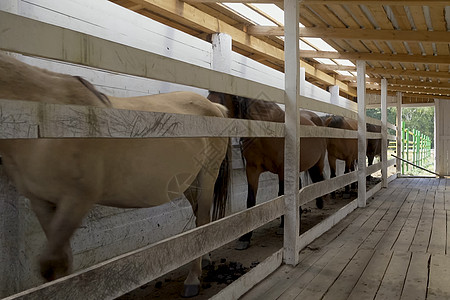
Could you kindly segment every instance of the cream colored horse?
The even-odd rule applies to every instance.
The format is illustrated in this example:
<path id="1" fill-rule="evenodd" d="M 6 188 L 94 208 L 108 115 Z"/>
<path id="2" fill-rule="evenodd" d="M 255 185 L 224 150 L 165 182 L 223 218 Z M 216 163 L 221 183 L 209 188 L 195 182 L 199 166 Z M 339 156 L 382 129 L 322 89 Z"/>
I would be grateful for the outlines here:
<path id="1" fill-rule="evenodd" d="M 213 202 L 214 184 L 227 151 L 228 138 L 164 138 L 142 139 L 86 139 L 48 139 L 0 140 L 0 151 L 5 169 L 20 193 L 28 198 L 47 236 L 48 243 L 40 259 L 41 274 L 49 281 L 69 273 L 71 267 L 72 253 L 69 240 L 88 211 L 96 204 L 128 208 L 150 207 L 165 203 L 185 193 L 195 212 L 197 227 L 210 222 L 210 210 Z M 189 92 L 180 92 L 132 98 L 121 98 L 107 97 L 99 92 L 89 83 L 81 78 L 54 73 L 25 64 L 0 53 L 0 98 L 71 104 L 78 104 L 126 109 L 222 117 L 226 117 L 226 109 L 197 94 Z M 201 269 L 200 258 L 194 261 L 185 283 L 184 296 L 193 296 L 199 292 Z"/>

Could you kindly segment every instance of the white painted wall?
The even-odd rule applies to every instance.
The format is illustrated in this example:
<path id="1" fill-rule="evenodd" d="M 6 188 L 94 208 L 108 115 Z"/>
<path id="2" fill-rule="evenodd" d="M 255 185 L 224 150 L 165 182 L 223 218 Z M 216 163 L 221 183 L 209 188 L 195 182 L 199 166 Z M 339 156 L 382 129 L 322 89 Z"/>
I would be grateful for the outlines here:
<path id="1" fill-rule="evenodd" d="M 207 68 L 211 68 L 211 44 L 166 26 L 123 8 L 105 0 L 73 0 L 69 1 L 39 0 L 28 1 L 18 0 L 1 0 L 0 9 L 56 25 L 125 44 L 130 46 L 164 55 Z M 184 199 L 155 208 L 134 210 L 103 207 L 97 207 L 91 211 L 71 241 L 74 251 L 74 268 L 77 270 L 151 243 L 193 227 L 193 217 L 189 204 Z M 5 191 L 0 198 L 0 273 L 0 297 L 37 285 L 42 282 L 37 269 L 37 256 L 44 244 L 45 238 L 27 200 L 15 194 L 14 189 L 7 185 L 4 178 L 0 186 L 0 191 Z M 103 71 L 92 68 L 31 57 L 15 55 L 20 59 L 30 64 L 58 72 L 81 76 L 90 81 L 104 93 L 116 96 L 132 96 L 152 94 L 180 90 L 191 90 L 206 96 L 208 91 L 189 87 Z M 234 52 L 230 68 L 232 74 L 284 89 L 284 74 L 267 67 Z M 245 176 L 239 154 L 235 150 L 234 165 L 232 212 L 244 209 L 247 190 Z M 261 182 L 257 200 L 258 204 L 277 196 L 278 185 L 276 175 L 266 173 L 261 176 Z M 331 94 L 306 82 L 301 94 L 331 103 Z M 356 109 L 355 103 L 340 97 L 339 103 L 346 107 Z"/>

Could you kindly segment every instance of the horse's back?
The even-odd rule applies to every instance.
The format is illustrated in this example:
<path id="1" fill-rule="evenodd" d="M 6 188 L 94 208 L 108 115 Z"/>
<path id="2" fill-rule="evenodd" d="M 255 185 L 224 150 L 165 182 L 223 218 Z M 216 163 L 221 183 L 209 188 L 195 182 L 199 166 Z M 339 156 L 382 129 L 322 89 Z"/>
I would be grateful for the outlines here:
<path id="1" fill-rule="evenodd" d="M 201 95 L 191 92 L 172 92 L 170 93 L 160 94 L 136 97 L 120 98 L 110 97 L 110 99 L 114 108 L 123 109 L 149 111 L 155 112 L 185 114 L 206 116 L 225 117 L 226 115 L 226 108 L 221 105 L 210 101 Z"/>

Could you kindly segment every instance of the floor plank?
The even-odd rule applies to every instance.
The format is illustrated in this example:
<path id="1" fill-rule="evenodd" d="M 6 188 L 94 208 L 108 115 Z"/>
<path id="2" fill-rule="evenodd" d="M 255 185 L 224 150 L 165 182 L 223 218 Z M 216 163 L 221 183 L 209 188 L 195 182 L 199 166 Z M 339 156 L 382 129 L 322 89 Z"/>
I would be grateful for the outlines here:
<path id="1" fill-rule="evenodd" d="M 326 233 L 319 237 L 300 253 L 301 261 L 297 267 L 282 266 L 264 281 L 246 294 L 242 299 L 297 299 L 320 300 L 347 299 L 355 300 L 366 299 L 398 299 L 407 300 L 450 299 L 450 256 L 446 256 L 450 251 L 450 213 L 450 180 L 434 178 L 399 178 L 390 183 L 389 188 L 378 191 L 365 208 L 358 208 Z"/>
<path id="2" fill-rule="evenodd" d="M 432 255 L 430 265 L 429 284 L 427 296 L 426 300 L 443 299 L 450 299 L 450 285 L 448 281 L 450 277 L 450 257 L 442 255 Z"/>
<path id="3" fill-rule="evenodd" d="M 417 253 L 412 253 L 412 257 L 407 273 L 405 282 L 401 296 L 400 300 L 421 300 L 426 299 L 427 288 L 428 272 L 428 263 L 430 258 L 430 254 L 426 253 L 422 253 L 416 252 Z"/>
<path id="4" fill-rule="evenodd" d="M 387 299 L 391 300 L 400 299 L 402 290 L 406 275 L 407 268 L 408 268 L 411 255 L 410 253 L 400 252 L 395 252 L 392 256 L 385 274 L 382 280 L 380 287 L 377 292 L 375 300 L 383 300 Z"/>
<path id="5" fill-rule="evenodd" d="M 372 257 L 366 268 L 354 287 L 347 300 L 374 299 L 391 258 L 392 252 L 385 253 L 380 251 L 376 251 Z"/>

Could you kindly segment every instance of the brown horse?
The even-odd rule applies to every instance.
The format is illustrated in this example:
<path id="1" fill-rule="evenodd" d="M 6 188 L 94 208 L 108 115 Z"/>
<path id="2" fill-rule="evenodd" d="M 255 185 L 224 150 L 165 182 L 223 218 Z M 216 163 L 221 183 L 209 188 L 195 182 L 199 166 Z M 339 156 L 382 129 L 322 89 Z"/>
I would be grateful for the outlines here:
<path id="1" fill-rule="evenodd" d="M 195 213 L 197 227 L 210 222 L 210 209 L 213 203 L 214 185 L 227 151 L 228 138 L 172 138 L 128 139 L 39 139 L 0 139 L 0 150 L 5 170 L 20 193 L 28 198 L 49 241 L 40 259 L 41 274 L 49 281 L 69 273 L 71 268 L 72 254 L 69 240 L 88 211 L 96 204 L 127 208 L 135 208 L 156 206 L 171 201 L 184 193 L 190 202 Z M 100 93 L 87 81 L 72 76 L 54 73 L 28 65 L 0 53 L 0 98 L 69 104 L 78 104 L 126 109 L 220 117 L 226 117 L 226 109 L 222 106 L 211 102 L 202 96 L 189 92 L 181 92 L 123 99 L 106 96 Z M 201 269 L 201 257 L 194 261 L 186 281 L 183 296 L 195 296 L 199 292 Z M 221 193 L 225 188 L 217 192 L 217 199 L 223 199 Z"/>
<path id="2" fill-rule="evenodd" d="M 345 163 L 345 174 L 355 169 L 355 162 L 358 157 L 358 139 L 350 139 L 328 138 L 327 143 L 328 160 L 330 168 L 330 178 L 336 177 L 336 159 L 343 160 Z M 325 126 L 333 128 L 337 128 L 351 130 L 357 130 L 358 125 L 356 120 L 351 119 L 338 116 L 328 116 L 323 117 Z M 349 186 L 345 186 L 345 195 L 349 195 Z M 335 192 L 332 192 L 332 196 L 335 197 Z"/>
<path id="3" fill-rule="evenodd" d="M 348 139 L 328 138 L 327 143 L 328 157 L 330 168 L 330 178 L 336 177 L 336 158 L 345 161 L 345 169 L 344 173 L 348 173 L 350 171 L 354 171 L 356 162 L 358 158 L 358 144 L 357 139 Z M 356 120 L 339 116 L 332 116 L 328 115 L 321 118 L 324 120 L 325 126 L 350 130 L 357 130 L 358 125 Z M 366 154 L 368 158 L 368 164 L 369 166 L 373 164 L 374 157 L 381 154 L 381 139 L 367 139 L 367 145 Z M 366 123 L 366 130 L 369 132 L 381 132 L 381 126 Z M 345 186 L 345 192 L 346 196 L 349 192 L 349 187 Z M 356 183 L 352 183 L 352 188 L 355 188 Z M 331 196 L 335 197 L 335 192 L 333 192 Z M 371 176 L 367 176 L 368 180 Z"/>
<path id="4" fill-rule="evenodd" d="M 368 164 L 369 166 L 373 164 L 373 159 L 374 161 L 375 156 L 381 156 L 381 139 L 368 139 L 367 146 L 367 152 Z M 366 127 L 367 132 L 381 133 L 381 126 L 368 123 L 367 122 Z"/>
<path id="5" fill-rule="evenodd" d="M 256 202 L 256 196 L 259 182 L 259 178 L 262 173 L 267 171 L 278 175 L 279 183 L 279 190 L 278 195 L 284 195 L 284 138 L 255 138 L 241 138 L 243 155 L 246 161 L 246 173 L 248 185 L 247 208 L 255 206 Z M 228 109 L 229 113 L 229 117 L 276 122 L 285 122 L 285 112 L 275 103 L 252 99 L 244 98 L 216 92 L 210 92 L 208 97 L 211 101 L 225 105 Z M 323 173 L 324 161 L 326 149 L 326 140 L 322 138 L 301 138 L 300 171 L 308 171 L 313 182 L 322 181 L 324 178 Z M 300 125 L 317 126 L 315 122 L 322 124 L 321 119 L 313 113 L 308 111 L 302 111 L 300 115 Z M 240 237 L 237 249 L 245 249 L 249 247 L 252 232 Z M 323 208 L 323 198 L 316 198 L 316 204 L 318 208 Z"/>

